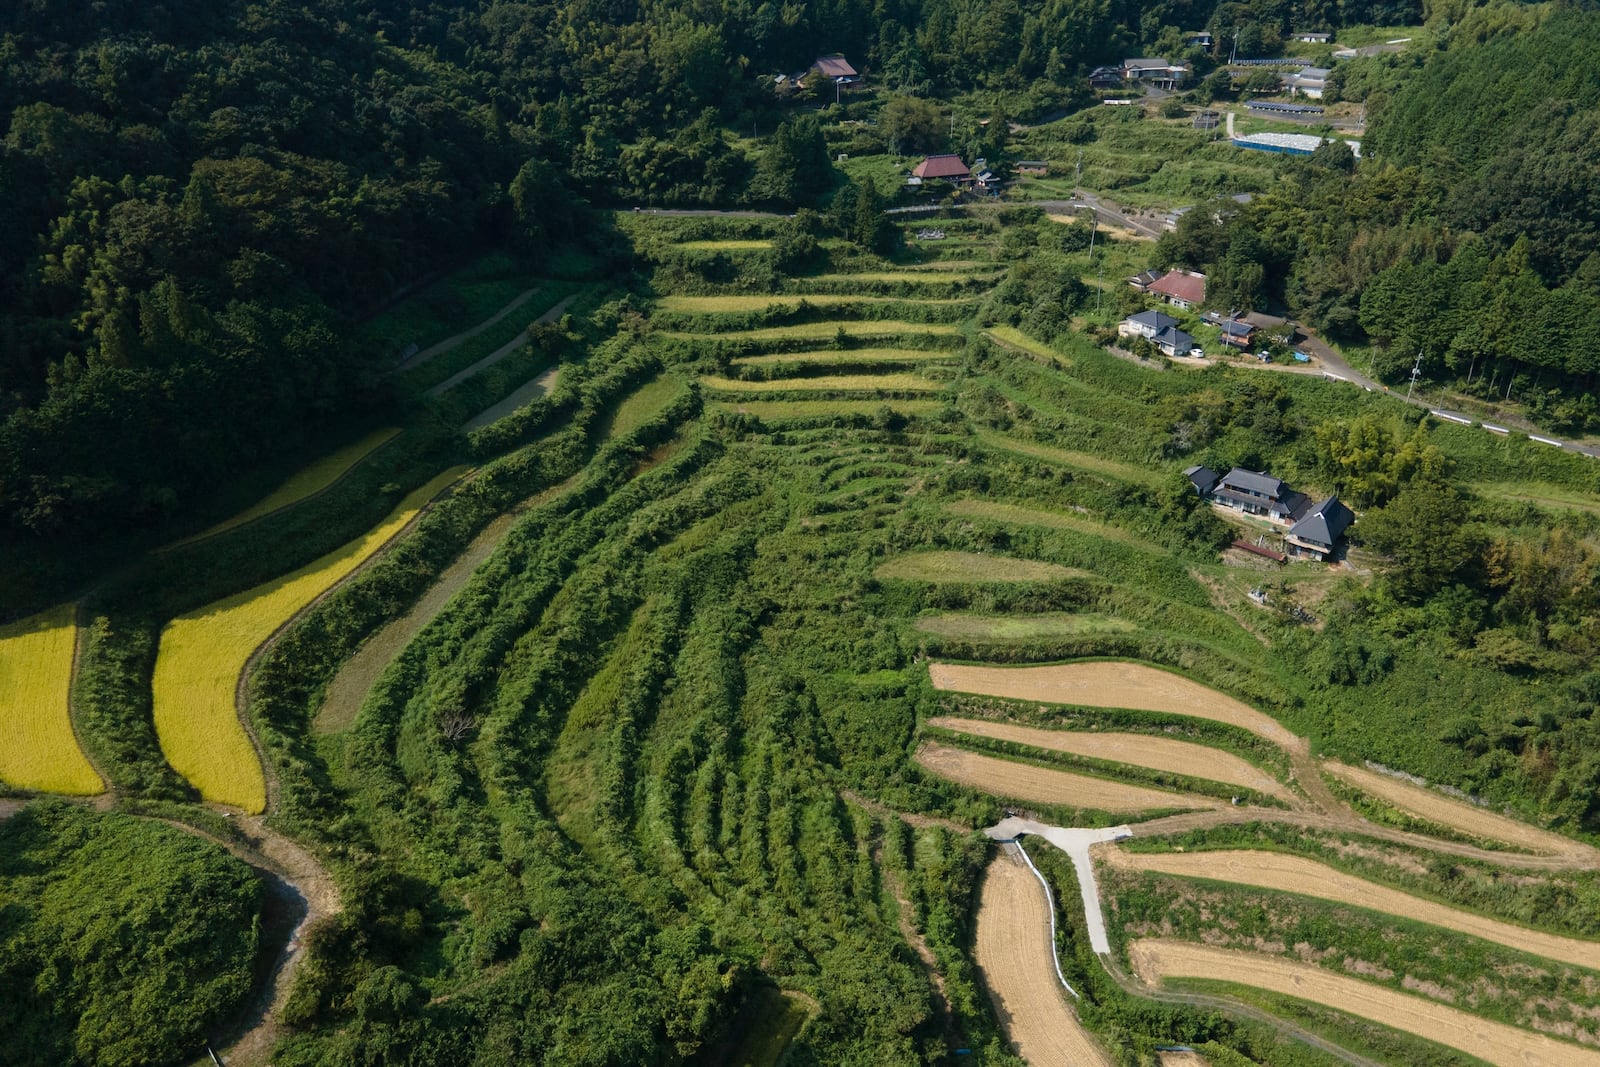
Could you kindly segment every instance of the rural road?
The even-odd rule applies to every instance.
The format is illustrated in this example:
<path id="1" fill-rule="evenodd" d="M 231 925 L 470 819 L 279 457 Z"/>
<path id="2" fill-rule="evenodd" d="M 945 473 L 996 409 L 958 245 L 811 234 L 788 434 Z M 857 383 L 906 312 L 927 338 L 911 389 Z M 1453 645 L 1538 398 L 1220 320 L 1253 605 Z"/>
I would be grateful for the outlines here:
<path id="1" fill-rule="evenodd" d="M 437 397 L 517 351 L 527 342 L 528 336 L 527 330 L 523 330 L 499 349 L 428 390 L 427 396 Z M 536 325 L 555 322 L 577 298 L 579 294 L 573 293 L 542 314 L 535 321 Z"/>
<path id="2" fill-rule="evenodd" d="M 1105 955 L 1111 951 L 1090 853 L 1091 845 L 1125 839 L 1133 834 L 1126 825 L 1110 828 L 1072 829 L 1052 826 L 1020 817 L 1009 817 L 983 832 L 997 841 L 1012 841 L 1023 833 L 1040 836 L 1068 854 L 1073 863 L 1080 889 L 1091 946 L 1098 955 Z"/>

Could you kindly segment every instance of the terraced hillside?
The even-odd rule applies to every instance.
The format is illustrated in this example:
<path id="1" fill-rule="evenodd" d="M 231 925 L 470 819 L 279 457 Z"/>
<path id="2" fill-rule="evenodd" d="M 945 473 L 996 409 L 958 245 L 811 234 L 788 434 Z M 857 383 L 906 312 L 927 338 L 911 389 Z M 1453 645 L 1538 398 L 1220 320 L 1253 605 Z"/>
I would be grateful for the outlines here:
<path id="1" fill-rule="evenodd" d="M 1239 534 L 1197 498 L 1180 472 L 1195 459 L 1174 442 L 1204 421 L 1221 456 L 1386 402 L 1310 379 L 1264 385 L 1247 370 L 1147 367 L 1098 348 L 1079 324 L 1036 337 L 1018 294 L 1038 279 L 1004 259 L 1007 226 L 982 216 L 949 220 L 949 251 L 911 245 L 890 261 L 829 237 L 808 261 L 777 269 L 790 220 L 620 216 L 649 288 L 627 294 L 518 276 L 485 287 L 469 322 L 435 322 L 401 304 L 380 335 L 428 341 L 392 380 L 419 413 L 380 448 L 363 450 L 325 485 L 111 576 L 82 602 L 69 720 L 118 806 L 217 837 L 302 899 L 261 961 L 254 1004 L 213 1038 L 225 1062 L 672 1063 L 1156 1062 L 1452 1064 L 1511 1054 L 1581 1064 L 1600 1054 L 1596 851 L 1583 839 L 1360 768 L 1363 757 L 1401 763 L 1417 727 L 1463 697 L 1437 676 L 1414 688 L 1402 654 L 1386 676 L 1330 622 L 1305 623 L 1275 601 L 1337 594 L 1320 564 L 1278 570 L 1226 547 Z M 219 778 L 177 753 L 226 743 L 232 763 Z M 1464 665 L 1460 685 L 1490 685 Z"/>

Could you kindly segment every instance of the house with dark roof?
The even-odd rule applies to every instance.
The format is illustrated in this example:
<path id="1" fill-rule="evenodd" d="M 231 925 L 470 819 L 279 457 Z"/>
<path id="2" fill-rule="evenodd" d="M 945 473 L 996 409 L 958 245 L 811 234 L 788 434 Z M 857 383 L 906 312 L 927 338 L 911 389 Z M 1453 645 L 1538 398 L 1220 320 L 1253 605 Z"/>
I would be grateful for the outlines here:
<path id="1" fill-rule="evenodd" d="M 1211 33 L 1203 31 L 1199 31 L 1187 35 L 1186 42 L 1189 46 L 1209 49 L 1213 47 L 1214 43 L 1214 39 Z"/>
<path id="2" fill-rule="evenodd" d="M 1299 518 L 1307 509 L 1310 501 L 1303 494 L 1292 491 L 1282 480 L 1263 472 L 1254 472 L 1235 467 L 1220 479 L 1211 496 L 1214 502 L 1248 514 L 1267 518 L 1274 522 L 1288 524 Z"/>
<path id="3" fill-rule="evenodd" d="M 927 156 L 913 171 L 913 177 L 924 181 L 938 179 L 960 184 L 972 181 L 971 172 L 958 155 L 950 154 Z"/>
<path id="4" fill-rule="evenodd" d="M 1219 328 L 1222 343 L 1241 349 L 1248 350 L 1257 327 L 1236 313 L 1225 315 L 1213 312 L 1209 312 L 1202 316 L 1205 321 Z"/>
<path id="5" fill-rule="evenodd" d="M 1354 520 L 1354 514 L 1335 496 L 1331 496 L 1309 510 L 1291 526 L 1284 538 L 1292 554 L 1299 556 L 1309 556 L 1321 561 L 1332 555 L 1337 543 Z"/>
<path id="6" fill-rule="evenodd" d="M 1183 473 L 1189 480 L 1194 487 L 1198 495 L 1203 499 L 1208 497 L 1216 486 L 1219 480 L 1219 476 L 1209 468 L 1203 465 L 1196 465 L 1185 469 Z"/>
<path id="7" fill-rule="evenodd" d="M 1159 271 L 1147 270 L 1127 279 L 1128 284 L 1140 292 L 1148 292 L 1151 285 L 1160 280 L 1165 272 Z"/>
<path id="8" fill-rule="evenodd" d="M 843 55 L 838 53 L 819 57 L 815 61 L 811 69 L 828 78 L 836 80 L 844 79 L 844 84 L 852 84 L 859 76 L 857 70 L 851 65 Z"/>
<path id="9" fill-rule="evenodd" d="M 1089 77 L 1089 84 L 1092 89 L 1111 89 L 1120 88 L 1124 82 L 1124 73 L 1122 67 L 1106 66 L 1094 68 Z"/>
<path id="10" fill-rule="evenodd" d="M 1150 84 L 1165 89 L 1172 89 L 1185 80 L 1190 72 L 1186 65 L 1174 65 L 1164 58 L 1138 57 L 1123 60 L 1122 69 L 1123 81 L 1136 84 Z"/>
<path id="11" fill-rule="evenodd" d="M 1306 67 L 1295 73 L 1288 75 L 1284 78 L 1284 88 L 1294 95 L 1302 95 L 1311 99 L 1322 99 L 1326 90 L 1326 82 L 1331 73 L 1331 68 Z"/>
<path id="12" fill-rule="evenodd" d="M 1155 334 L 1150 340 L 1157 349 L 1169 357 L 1204 357 L 1204 351 L 1191 335 L 1173 326 L 1168 326 Z"/>
<path id="13" fill-rule="evenodd" d="M 1162 298 L 1168 303 L 1183 309 L 1188 309 L 1204 303 L 1205 297 L 1205 276 L 1196 272 L 1180 270 L 1174 270 L 1166 273 L 1158 280 L 1149 285 L 1147 291 Z"/>
<path id="14" fill-rule="evenodd" d="M 1176 328 L 1180 325 L 1179 320 L 1173 317 L 1157 311 L 1146 311 L 1129 316 L 1118 325 L 1118 336 L 1129 337 L 1137 336 L 1147 339 L 1152 339 L 1163 330 Z"/>

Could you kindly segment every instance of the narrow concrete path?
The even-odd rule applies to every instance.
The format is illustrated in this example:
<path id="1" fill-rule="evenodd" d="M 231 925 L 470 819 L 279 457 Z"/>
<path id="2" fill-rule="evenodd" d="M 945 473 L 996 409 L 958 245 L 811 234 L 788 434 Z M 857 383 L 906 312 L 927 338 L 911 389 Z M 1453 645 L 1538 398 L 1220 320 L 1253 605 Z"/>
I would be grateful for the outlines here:
<path id="1" fill-rule="evenodd" d="M 476 325 L 420 351 L 397 366 L 394 372 L 399 373 L 412 369 L 452 349 L 491 328 L 529 301 L 542 287 L 536 286 L 524 291 L 510 301 L 491 317 Z"/>
<path id="2" fill-rule="evenodd" d="M 517 351 L 527 342 L 527 331 L 523 330 L 510 341 L 489 355 L 428 390 L 427 396 L 437 397 Z M 576 300 L 579 294 L 575 293 L 568 296 L 535 320 L 539 324 L 553 322 Z"/>
<path id="3" fill-rule="evenodd" d="M 1126 826 L 1106 828 L 1065 828 L 1052 826 L 1021 817 L 1009 817 L 983 832 L 995 840 L 1006 842 L 1025 834 L 1040 836 L 1066 853 L 1072 860 L 1079 885 L 1091 947 L 1098 955 L 1106 955 L 1111 951 L 1089 849 L 1095 844 L 1121 840 L 1132 836 L 1132 830 Z"/>
<path id="4" fill-rule="evenodd" d="M 537 376 L 500 401 L 486 409 L 463 425 L 463 431 L 471 432 L 496 422 L 539 397 L 545 395 L 554 387 L 560 368 L 552 367 Z"/>

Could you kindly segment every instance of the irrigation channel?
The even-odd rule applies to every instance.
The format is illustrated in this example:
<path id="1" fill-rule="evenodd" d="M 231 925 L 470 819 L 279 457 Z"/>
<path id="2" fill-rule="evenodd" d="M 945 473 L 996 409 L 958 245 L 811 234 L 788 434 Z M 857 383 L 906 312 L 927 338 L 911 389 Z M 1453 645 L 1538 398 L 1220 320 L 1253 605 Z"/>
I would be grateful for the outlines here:
<path id="1" fill-rule="evenodd" d="M 1061 827 L 1013 814 L 983 832 L 1003 847 L 991 863 L 980 901 L 975 954 L 1006 1030 L 1021 1054 L 1036 1067 L 1112 1062 L 1072 1009 L 1077 996 L 1055 958 L 1054 903 L 1047 883 L 1018 841 L 1035 835 L 1069 855 L 1078 884 L 1085 932 L 1093 951 L 1115 983 L 1130 995 L 1213 1009 L 1265 1023 L 1346 1063 L 1376 1067 L 1374 1060 L 1230 995 L 1174 991 L 1168 981 L 1194 978 L 1226 981 L 1308 1001 L 1459 1050 L 1489 1063 L 1600 1066 L 1600 1050 L 1484 1018 L 1433 998 L 1399 991 L 1290 958 L 1156 937 L 1128 937 L 1125 962 L 1112 947 L 1097 872 L 1149 872 L 1210 883 L 1283 892 L 1436 927 L 1574 966 L 1600 971 L 1600 943 L 1539 931 L 1421 897 L 1291 854 L 1247 849 L 1158 852 L 1132 851 L 1118 845 L 1131 838 L 1155 838 L 1231 824 L 1276 823 L 1382 841 L 1521 870 L 1595 870 L 1600 858 L 1592 848 L 1404 781 L 1313 757 L 1304 740 L 1262 714 L 1185 678 L 1139 664 L 1102 662 L 1007 668 L 929 664 L 934 687 L 971 695 L 1197 716 L 1233 724 L 1272 741 L 1288 755 L 1295 795 L 1287 806 L 1238 802 L 1106 828 Z M 926 748 L 918 759 L 931 771 L 1024 804 L 1041 775 L 1059 774 L 1065 782 L 1037 802 L 1064 803 L 1054 790 L 1075 788 L 1084 776 L 985 757 L 963 764 L 961 748 Z M 1326 774 L 1430 825 L 1516 851 L 1504 851 L 1373 824 L 1332 793 Z M 995 721 L 934 720 L 953 734 L 994 737 Z M 1157 741 L 1148 760 L 1131 743 L 1113 759 L 1129 766 L 1158 766 L 1165 754 Z M 1193 808 L 1192 797 L 1176 790 L 1148 810 Z M 1029 738 L 1035 746 L 1071 751 L 1075 735 L 1059 730 L 1060 746 Z"/>

